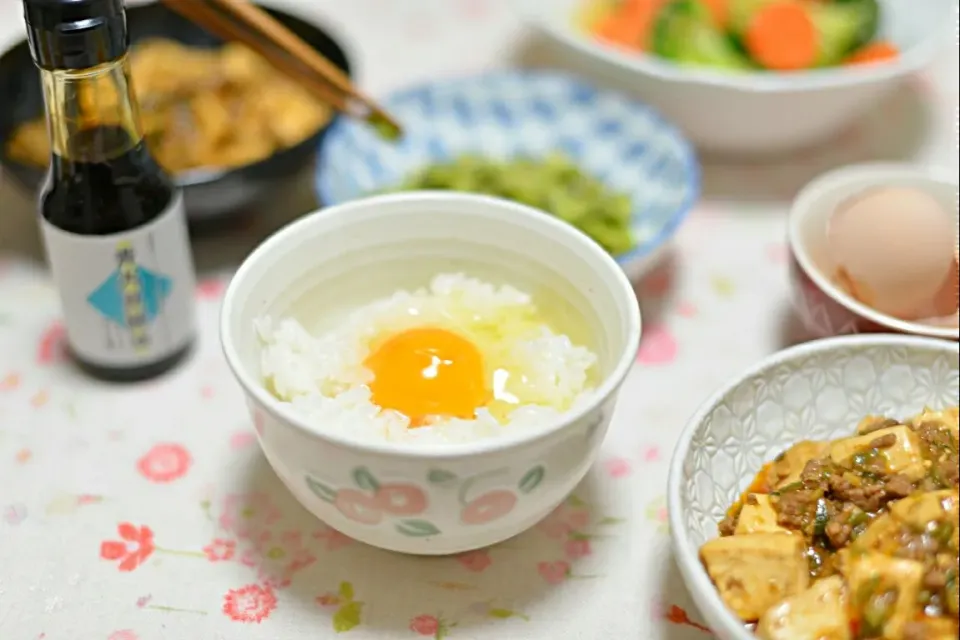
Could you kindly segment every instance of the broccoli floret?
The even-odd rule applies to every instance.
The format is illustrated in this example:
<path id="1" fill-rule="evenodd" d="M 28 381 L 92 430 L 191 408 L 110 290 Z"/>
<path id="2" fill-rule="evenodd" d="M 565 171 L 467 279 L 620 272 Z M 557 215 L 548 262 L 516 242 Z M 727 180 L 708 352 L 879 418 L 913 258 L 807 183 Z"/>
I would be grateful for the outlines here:
<path id="1" fill-rule="evenodd" d="M 877 0 L 845 0 L 831 3 L 812 3 L 810 7 L 811 16 L 819 37 L 819 51 L 817 63 L 820 67 L 838 64 L 847 54 L 871 41 L 876 35 L 880 20 L 880 10 Z"/>
<path id="2" fill-rule="evenodd" d="M 670 59 L 682 64 L 700 65 L 729 70 L 748 70 L 753 68 L 749 60 L 739 52 L 730 40 L 713 26 L 709 11 L 699 0 L 674 0 L 665 4 L 658 14 L 653 29 L 653 52 L 660 56 Z"/>

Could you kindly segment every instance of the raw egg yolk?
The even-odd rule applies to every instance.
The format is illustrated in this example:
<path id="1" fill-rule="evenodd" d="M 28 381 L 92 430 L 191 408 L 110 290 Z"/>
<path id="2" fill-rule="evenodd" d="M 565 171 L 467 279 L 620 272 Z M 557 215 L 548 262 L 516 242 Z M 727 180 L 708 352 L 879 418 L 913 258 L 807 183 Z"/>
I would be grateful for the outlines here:
<path id="1" fill-rule="evenodd" d="M 488 403 L 489 395 L 484 377 L 484 365 L 481 353 L 470 341 L 452 332 L 437 328 L 417 328 L 404 331 L 389 338 L 368 356 L 364 364 L 375 376 L 370 386 L 373 402 L 383 408 L 394 410 L 407 416 L 414 427 L 423 425 L 428 417 L 436 416 L 473 419 L 476 409 Z"/>

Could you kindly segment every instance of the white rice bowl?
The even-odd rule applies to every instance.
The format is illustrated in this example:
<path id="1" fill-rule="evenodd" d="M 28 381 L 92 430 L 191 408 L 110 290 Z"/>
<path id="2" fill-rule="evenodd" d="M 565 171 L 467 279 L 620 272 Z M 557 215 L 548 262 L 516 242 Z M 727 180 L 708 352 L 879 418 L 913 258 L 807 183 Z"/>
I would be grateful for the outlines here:
<path id="1" fill-rule="evenodd" d="M 294 319 L 259 318 L 255 325 L 261 341 L 261 375 L 264 383 L 279 400 L 286 402 L 315 429 L 338 434 L 359 441 L 388 441 L 400 443 L 444 443 L 467 442 L 543 429 L 556 421 L 562 414 L 578 409 L 593 392 L 592 372 L 598 357 L 586 347 L 575 345 L 568 336 L 554 332 L 546 323 L 518 322 L 514 319 L 535 308 L 531 296 L 508 285 L 498 287 L 460 274 L 436 275 L 428 287 L 411 292 L 402 291 L 354 310 L 337 328 L 314 336 Z M 374 405 L 369 385 L 374 375 L 363 364 L 370 352 L 369 344 L 379 337 L 418 327 L 438 325 L 457 330 L 456 318 L 470 318 L 502 328 L 496 349 L 510 353 L 513 359 L 522 363 L 522 373 L 539 401 L 517 404 L 501 423 L 484 407 L 477 409 L 474 419 L 445 418 L 411 429 L 408 416 Z M 483 345 L 476 345 L 485 356 Z"/>

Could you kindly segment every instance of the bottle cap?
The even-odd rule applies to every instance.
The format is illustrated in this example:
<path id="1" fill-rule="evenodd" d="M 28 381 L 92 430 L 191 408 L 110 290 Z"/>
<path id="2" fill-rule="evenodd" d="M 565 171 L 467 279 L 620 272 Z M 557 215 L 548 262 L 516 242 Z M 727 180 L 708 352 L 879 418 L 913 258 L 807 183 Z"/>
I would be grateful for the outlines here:
<path id="1" fill-rule="evenodd" d="M 24 14 L 31 53 L 36 64 L 42 69 L 55 70 L 85 69 L 115 60 L 126 53 L 128 46 L 128 37 L 123 0 L 23 0 Z"/>

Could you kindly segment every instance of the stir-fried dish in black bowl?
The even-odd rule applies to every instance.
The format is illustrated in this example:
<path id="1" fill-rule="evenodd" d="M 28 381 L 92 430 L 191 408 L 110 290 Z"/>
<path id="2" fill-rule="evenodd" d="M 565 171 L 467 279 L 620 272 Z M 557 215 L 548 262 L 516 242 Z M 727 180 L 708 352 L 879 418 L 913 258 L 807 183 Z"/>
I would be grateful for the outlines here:
<path id="1" fill-rule="evenodd" d="M 720 524 L 720 537 L 701 546 L 701 559 L 725 604 L 765 640 L 956 640 L 960 600 L 958 593 L 958 517 L 960 510 L 958 487 L 958 407 L 941 411 L 927 410 L 905 421 L 870 416 L 861 421 L 854 436 L 828 441 L 800 441 L 766 465 Z"/>
<path id="2" fill-rule="evenodd" d="M 127 8 L 131 47 L 129 58 L 133 85 L 139 102 L 145 140 L 153 155 L 183 189 L 189 218 L 208 219 L 238 211 L 262 199 L 274 187 L 309 163 L 335 112 L 243 44 L 224 42 L 158 3 Z M 26 188 L 34 192 L 42 181 L 49 157 L 49 145 L 43 113 L 43 98 L 38 74 L 24 40 L 0 57 L 0 96 L 5 97 L 0 110 L 0 164 Z M 348 74 L 349 64 L 344 50 L 325 31 L 294 16 L 272 9 L 267 11 Z M 109 88 L 90 85 L 79 102 L 110 100 Z"/>

